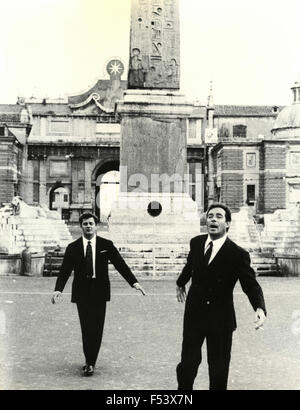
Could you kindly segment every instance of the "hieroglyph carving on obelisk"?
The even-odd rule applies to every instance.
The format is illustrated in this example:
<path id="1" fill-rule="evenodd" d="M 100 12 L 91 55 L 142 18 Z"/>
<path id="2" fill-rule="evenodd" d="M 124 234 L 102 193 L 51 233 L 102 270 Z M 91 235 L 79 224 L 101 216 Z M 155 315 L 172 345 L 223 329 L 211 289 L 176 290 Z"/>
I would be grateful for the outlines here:
<path id="1" fill-rule="evenodd" d="M 169 89 L 178 90 L 180 87 L 180 40 L 179 17 L 179 9 L 178 0 L 132 0 L 131 11 L 130 52 L 128 79 L 128 89 Z"/>

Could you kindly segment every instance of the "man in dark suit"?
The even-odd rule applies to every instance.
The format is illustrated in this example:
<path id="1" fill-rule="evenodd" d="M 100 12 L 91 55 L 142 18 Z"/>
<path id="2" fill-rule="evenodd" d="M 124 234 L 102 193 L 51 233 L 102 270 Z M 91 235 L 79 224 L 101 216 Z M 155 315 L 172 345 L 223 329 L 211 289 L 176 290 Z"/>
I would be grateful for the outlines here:
<path id="1" fill-rule="evenodd" d="M 87 212 L 82 214 L 79 220 L 83 235 L 77 240 L 69 244 L 66 249 L 62 265 L 56 282 L 55 289 L 52 298 L 52 303 L 56 303 L 61 297 L 63 290 L 72 271 L 74 270 L 74 279 L 72 285 L 72 292 L 71 301 L 77 305 L 82 334 L 83 350 L 86 361 L 83 371 L 83 376 L 92 376 L 94 372 L 94 367 L 97 359 L 101 344 L 106 310 L 106 302 L 110 300 L 110 283 L 108 273 L 108 261 L 110 261 L 129 284 L 145 296 L 145 292 L 111 241 L 96 235 L 96 231 L 97 217 L 91 213 Z"/>
<path id="2" fill-rule="evenodd" d="M 237 281 L 239 281 L 255 312 L 256 329 L 261 328 L 265 319 L 266 309 L 262 290 L 255 277 L 255 271 L 251 268 L 249 253 L 229 239 L 227 235 L 231 220 L 231 213 L 228 207 L 222 204 L 213 204 L 208 209 L 206 216 L 208 235 L 200 235 L 192 239 L 190 243 L 190 250 L 186 264 L 177 280 L 177 298 L 180 303 L 186 301 L 184 319 L 181 361 L 177 367 L 178 390 L 192 390 L 193 386 L 201 360 L 201 348 L 205 338 L 207 346 L 207 357 L 209 370 L 210 390 L 226 390 L 231 353 L 232 339 L 232 334 L 236 327 L 236 320 L 233 301 L 233 290 Z M 193 279 L 186 299 L 185 286 L 190 279 Z"/>

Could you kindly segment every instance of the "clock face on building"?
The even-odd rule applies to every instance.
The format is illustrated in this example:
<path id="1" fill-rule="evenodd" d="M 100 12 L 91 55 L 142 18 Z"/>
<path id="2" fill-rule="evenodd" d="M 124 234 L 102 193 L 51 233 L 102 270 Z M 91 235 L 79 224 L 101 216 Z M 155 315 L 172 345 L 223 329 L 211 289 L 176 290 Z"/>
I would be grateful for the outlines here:
<path id="1" fill-rule="evenodd" d="M 121 61 L 117 59 L 110 60 L 106 67 L 107 72 L 111 78 L 120 78 L 124 72 L 124 65 Z"/>

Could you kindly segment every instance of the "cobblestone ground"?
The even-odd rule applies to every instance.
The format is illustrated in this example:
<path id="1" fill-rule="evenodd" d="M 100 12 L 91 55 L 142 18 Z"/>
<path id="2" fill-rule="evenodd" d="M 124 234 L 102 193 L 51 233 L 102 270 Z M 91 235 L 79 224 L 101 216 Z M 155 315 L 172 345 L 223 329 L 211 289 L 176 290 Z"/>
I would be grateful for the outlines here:
<path id="1" fill-rule="evenodd" d="M 80 329 L 75 305 L 70 303 L 70 282 L 66 288 L 63 301 L 55 306 L 49 302 L 56 278 L 28 278 L 11 276 L 0 278 L 0 389 L 32 390 L 115 390 L 147 390 L 151 389 L 164 390 L 176 389 L 175 368 L 180 356 L 182 328 L 183 306 L 176 301 L 174 281 L 141 281 L 149 294 L 145 297 L 136 293 L 122 280 L 112 280 L 112 300 L 108 305 L 103 344 L 94 377 L 84 379 L 80 374 L 80 369 L 83 364 Z M 259 278 L 265 294 L 268 313 L 268 318 L 263 331 L 255 331 L 253 323 L 254 315 L 247 298 L 237 285 L 235 294 L 238 328 L 234 335 L 232 358 L 228 389 L 233 390 L 276 390 L 287 389 L 298 390 L 300 386 L 300 280 L 296 278 Z M 195 389 L 207 390 L 208 386 L 207 365 L 205 358 L 198 373 Z M 204 346 L 204 358 L 207 353 Z"/>

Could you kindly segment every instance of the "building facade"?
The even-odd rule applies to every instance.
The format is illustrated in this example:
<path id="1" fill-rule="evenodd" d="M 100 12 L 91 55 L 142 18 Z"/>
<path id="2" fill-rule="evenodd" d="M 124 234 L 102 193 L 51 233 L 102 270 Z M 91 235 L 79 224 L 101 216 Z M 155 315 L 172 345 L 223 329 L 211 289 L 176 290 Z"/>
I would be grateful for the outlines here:
<path id="1" fill-rule="evenodd" d="M 300 95 L 300 84 L 296 82 L 292 89 L 294 98 L 292 106 L 282 107 L 253 106 L 249 107 L 219 106 L 215 107 L 214 116 L 214 124 L 218 133 L 218 143 L 212 147 L 210 152 L 213 174 L 212 199 L 221 201 L 228 204 L 232 209 L 237 210 L 243 205 L 247 204 L 255 207 L 256 214 L 271 213 L 278 209 L 286 209 L 300 201 Z"/>
<path id="2" fill-rule="evenodd" d="M 93 210 L 104 222 L 109 215 L 109 208 L 111 203 L 115 198 L 118 188 L 118 173 L 120 162 L 120 123 L 115 114 L 115 102 L 123 99 L 123 92 L 127 87 L 127 82 L 122 80 L 123 65 L 119 60 L 113 60 L 108 66 L 109 80 L 100 80 L 90 89 L 80 94 L 71 96 L 64 100 L 41 100 L 31 99 L 25 100 L 32 113 L 32 130 L 28 138 L 27 169 L 28 186 L 24 196 L 25 201 L 30 204 L 47 204 L 49 208 L 61 210 L 63 218 L 71 222 L 77 221 L 81 213 L 87 210 Z M 206 106 L 198 106 L 196 116 L 192 116 L 189 122 L 188 149 L 187 153 L 188 161 L 186 173 L 191 174 L 189 189 L 192 197 L 198 201 L 199 210 L 204 208 L 203 196 L 196 194 L 196 172 L 203 174 L 204 170 L 204 131 L 206 127 Z M 109 67 L 115 65 L 120 66 L 120 72 L 110 72 Z"/>
<path id="3" fill-rule="evenodd" d="M 27 203 L 32 205 L 45 204 L 51 209 L 60 210 L 63 218 L 71 222 L 76 222 L 83 211 L 92 210 L 105 221 L 109 215 L 110 204 L 117 197 L 121 139 L 119 119 L 115 116 L 115 102 L 123 99 L 123 93 L 127 88 L 127 82 L 121 79 L 125 67 L 120 60 L 112 60 L 106 65 L 110 80 L 98 80 L 95 85 L 86 91 L 61 100 L 37 99 L 19 100 L 16 105 L 0 105 L 0 203 L 10 202 L 14 195 L 21 195 Z M 300 185 L 300 86 L 297 82 L 292 89 L 294 94 L 294 102 L 290 107 L 214 105 L 210 95 L 207 104 L 191 104 L 192 114 L 187 120 L 187 173 L 190 177 L 187 189 L 193 199 L 197 202 L 199 213 L 206 209 L 208 203 L 215 201 L 224 202 L 237 212 L 244 203 L 254 207 L 257 214 L 269 213 L 279 208 L 286 208 L 299 201 Z"/>
<path id="4" fill-rule="evenodd" d="M 211 162 L 213 170 L 213 178 L 212 199 L 227 203 L 234 211 L 246 204 L 256 207 L 256 211 L 262 213 L 272 211 L 269 195 L 271 178 L 268 174 L 271 165 L 270 160 L 275 156 L 269 150 L 267 141 L 272 137 L 271 131 L 280 107 L 256 106 L 216 106 L 214 113 L 214 126 L 217 130 L 218 140 L 210 151 Z"/>
<path id="5" fill-rule="evenodd" d="M 11 104 L 7 105 L 3 104 L 0 105 L 0 204 L 8 202 L 16 195 L 24 195 L 27 187 L 26 173 L 27 167 L 28 138 L 31 131 L 32 117 L 29 109 L 21 99 L 15 105 Z"/>

